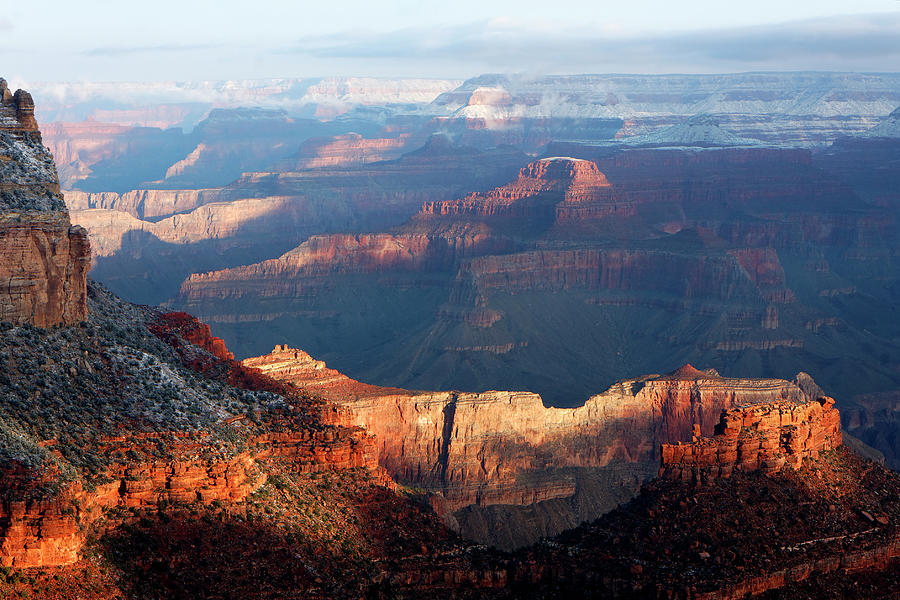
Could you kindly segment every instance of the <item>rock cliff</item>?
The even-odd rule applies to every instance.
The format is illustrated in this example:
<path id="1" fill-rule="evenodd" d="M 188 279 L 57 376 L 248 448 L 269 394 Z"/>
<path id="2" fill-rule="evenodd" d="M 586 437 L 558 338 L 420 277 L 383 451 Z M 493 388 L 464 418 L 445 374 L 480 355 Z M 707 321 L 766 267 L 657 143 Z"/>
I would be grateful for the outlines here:
<path id="1" fill-rule="evenodd" d="M 872 282 L 896 280 L 897 221 L 891 210 L 867 203 L 830 171 L 817 168 L 809 151 L 760 145 L 628 147 L 571 142 L 555 144 L 547 151 L 560 156 L 530 163 L 504 185 L 447 199 L 423 202 L 421 210 L 403 225 L 377 233 L 320 235 L 277 258 L 253 264 L 192 275 L 183 282 L 176 305 L 222 325 L 219 335 L 242 343 L 237 355 L 260 354 L 276 342 L 312 338 L 309 350 L 357 377 L 387 385 L 421 388 L 534 389 L 552 404 L 570 404 L 615 380 L 620 372 L 643 372 L 691 361 L 742 374 L 789 377 L 797 370 L 809 370 L 835 395 L 846 397 L 859 392 L 827 366 L 833 352 L 881 373 L 860 383 L 884 385 L 900 379 L 888 366 L 900 352 L 889 335 L 881 336 L 884 364 L 860 348 L 868 330 L 863 314 L 888 314 L 892 301 Z M 837 299 L 844 295 L 869 306 L 847 322 Z M 397 343 L 386 364 L 372 364 L 387 331 Z M 428 152 L 461 152 L 440 135 L 431 140 Z M 834 346 L 820 333 L 825 325 L 845 341 Z M 713 127 L 699 122 L 700 134 Z M 550 378 L 545 372 L 569 374 Z"/>
<path id="2" fill-rule="evenodd" d="M 749 472 L 758 470 L 768 474 L 776 472 L 786 465 L 798 470 L 810 457 L 817 457 L 821 451 L 833 449 L 842 443 L 840 417 L 832 398 L 824 396 L 814 400 L 808 399 L 800 403 L 784 401 L 764 403 L 760 405 L 740 405 L 724 411 L 712 437 L 702 437 L 699 430 L 690 443 L 662 444 L 660 477 L 700 481 L 718 477 L 729 477 L 734 470 Z"/>
<path id="3" fill-rule="evenodd" d="M 553 499 L 572 499 L 585 484 L 578 471 L 604 471 L 610 489 L 633 484 L 637 470 L 627 465 L 653 465 L 659 461 L 659 444 L 690 440 L 696 428 L 711 436 L 724 410 L 747 403 L 771 407 L 778 402 L 809 402 L 805 393 L 796 384 L 781 380 L 729 379 L 687 366 L 666 376 L 653 375 L 620 382 L 607 391 L 589 398 L 582 407 L 567 409 L 545 407 L 539 395 L 526 392 L 491 391 L 480 393 L 440 392 L 417 392 L 367 385 L 348 378 L 299 350 L 279 345 L 271 354 L 245 360 L 242 364 L 307 389 L 350 410 L 352 423 L 362 427 L 374 435 L 381 465 L 399 482 L 432 492 L 432 502 L 441 514 L 463 520 L 454 524 L 464 530 L 477 517 L 460 509 L 474 506 L 482 509 L 495 505 L 531 506 Z M 608 509 L 609 488 L 606 502 L 601 498 L 574 522 L 598 516 Z M 558 525 L 541 523 L 533 529 L 543 534 L 552 533 Z M 481 540 L 498 543 L 503 534 L 493 531 Z M 527 531 L 518 540 L 528 539 Z"/>
<path id="4" fill-rule="evenodd" d="M 515 181 L 484 193 L 471 194 L 461 199 L 441 202 L 425 203 L 420 211 L 425 215 L 460 215 L 501 217 L 532 216 L 532 212 L 550 209 L 561 202 L 572 204 L 583 204 L 610 199 L 612 189 L 604 174 L 591 161 L 561 157 L 553 157 L 534 162 L 523 168 Z"/>
<path id="5" fill-rule="evenodd" d="M 30 95 L 22 89 L 11 95 L 5 81 L 0 78 L 0 320 L 16 324 L 29 323 L 41 327 L 76 323 L 86 317 L 86 275 L 90 265 L 90 248 L 87 233 L 83 228 L 71 224 L 63 202 L 52 157 L 43 145 L 34 116 L 34 105 Z"/>

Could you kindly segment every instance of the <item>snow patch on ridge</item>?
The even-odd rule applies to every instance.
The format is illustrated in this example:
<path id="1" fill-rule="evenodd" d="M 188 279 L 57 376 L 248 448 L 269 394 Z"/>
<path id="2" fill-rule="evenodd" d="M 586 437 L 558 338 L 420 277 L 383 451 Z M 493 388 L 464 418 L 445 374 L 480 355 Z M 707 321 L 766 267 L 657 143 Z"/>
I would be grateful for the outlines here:
<path id="1" fill-rule="evenodd" d="M 690 118 L 686 121 L 652 133 L 620 139 L 620 143 L 631 146 L 758 146 L 763 145 L 761 141 L 749 138 L 743 138 L 721 128 L 717 120 L 710 115 L 702 114 Z"/>
<path id="2" fill-rule="evenodd" d="M 900 138 L 900 107 L 891 112 L 885 120 L 871 129 L 861 134 L 862 137 L 898 138 Z"/>

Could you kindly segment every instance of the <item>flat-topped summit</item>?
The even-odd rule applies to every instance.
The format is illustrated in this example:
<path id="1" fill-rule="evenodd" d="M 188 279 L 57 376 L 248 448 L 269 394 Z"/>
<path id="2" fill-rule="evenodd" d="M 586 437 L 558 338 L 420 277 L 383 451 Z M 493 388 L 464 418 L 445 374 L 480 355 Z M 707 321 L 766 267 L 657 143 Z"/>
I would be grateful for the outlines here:
<path id="1" fill-rule="evenodd" d="M 830 428 L 838 412 L 818 402 L 794 382 L 776 379 L 726 378 L 711 370 L 698 370 L 688 363 L 667 376 L 649 375 L 621 381 L 575 408 L 547 408 L 540 395 L 521 391 L 415 391 L 373 386 L 352 379 L 299 349 L 278 345 L 270 354 L 244 360 L 243 365 L 310 391 L 350 411 L 354 423 L 375 436 L 381 465 L 399 482 L 438 493 L 434 505 L 439 514 L 454 514 L 462 531 L 475 535 L 476 529 L 467 529 L 467 513 L 455 512 L 464 507 L 470 513 L 495 504 L 511 511 L 553 498 L 572 523 L 593 519 L 627 496 L 612 498 L 634 483 L 634 474 L 657 472 L 661 444 L 696 441 L 701 435 L 712 436 L 724 411 L 739 409 L 766 416 L 784 410 L 800 419 L 805 415 L 826 416 Z M 498 531 L 479 531 L 476 540 L 506 544 L 509 549 L 558 529 L 559 525 L 547 523 L 549 529 L 508 531 L 508 526 L 498 525 Z M 576 502 L 577 487 L 569 469 L 583 469 L 608 482 L 587 505 Z M 677 476 L 692 472 L 682 453 L 669 467 L 678 469 Z M 804 446 L 805 457 L 823 445 L 817 437 Z M 759 452 L 754 454 L 751 466 L 748 446 L 746 471 L 759 466 Z M 827 440 L 831 448 L 841 441 L 831 428 Z M 624 480 L 619 467 L 629 464 Z"/>
<path id="2" fill-rule="evenodd" d="M 460 199 L 440 202 L 426 203 L 423 207 L 422 213 L 447 215 L 452 214 L 465 214 L 491 215 L 519 213 L 513 206 L 530 204 L 553 205 L 563 202 L 583 202 L 597 199 L 611 192 L 611 186 L 606 177 L 592 161 L 567 157 L 549 157 L 532 162 L 520 170 L 516 179 L 507 184 L 485 192 L 472 193 Z"/>

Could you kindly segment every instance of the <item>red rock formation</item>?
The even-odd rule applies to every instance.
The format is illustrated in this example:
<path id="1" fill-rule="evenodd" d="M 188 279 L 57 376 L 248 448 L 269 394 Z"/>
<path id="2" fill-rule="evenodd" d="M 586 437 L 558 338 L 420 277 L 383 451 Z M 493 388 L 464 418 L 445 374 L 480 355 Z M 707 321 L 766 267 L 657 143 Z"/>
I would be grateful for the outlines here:
<path id="1" fill-rule="evenodd" d="M 100 484 L 90 491 L 84 489 L 80 482 L 73 483 L 51 498 L 42 500 L 0 500 L 0 564 L 17 568 L 58 566 L 75 562 L 84 543 L 86 531 L 107 510 L 114 507 L 155 508 L 160 502 L 202 502 L 206 504 L 217 500 L 228 503 L 240 501 L 265 482 L 264 476 L 248 477 L 248 471 L 255 471 L 249 455 L 245 453 L 227 461 L 212 462 L 207 464 L 189 459 L 115 465 L 106 475 L 110 482 Z M 140 446 L 140 441 L 132 440 L 128 444 L 110 443 L 104 450 L 112 451 L 118 446 L 133 451 Z"/>
<path id="2" fill-rule="evenodd" d="M 671 479 L 687 479 L 698 481 L 719 477 L 729 477 L 734 470 L 749 472 L 759 470 L 771 474 L 786 465 L 797 470 L 808 457 L 817 457 L 820 451 L 835 448 L 841 444 L 840 416 L 832 398 L 822 396 L 816 400 L 790 401 L 769 401 L 758 404 L 744 404 L 724 410 L 712 437 L 703 437 L 698 426 L 690 443 L 662 444 L 660 476 Z"/>
<path id="3" fill-rule="evenodd" d="M 806 396 L 794 383 L 778 380 L 727 379 L 687 367 L 666 376 L 650 376 L 621 382 L 575 409 L 546 408 L 537 393 L 491 391 L 482 393 L 416 392 L 364 385 L 328 368 L 302 351 L 280 346 L 271 353 L 242 362 L 271 376 L 309 389 L 351 411 L 353 422 L 375 435 L 380 464 L 398 481 L 441 493 L 434 503 L 445 514 L 471 504 L 530 504 L 549 498 L 571 496 L 574 492 L 572 481 L 552 470 L 573 467 L 604 467 L 616 461 L 647 462 L 658 459 L 659 443 L 689 440 L 695 427 L 711 435 L 723 409 L 744 403 L 805 400 Z"/>
<path id="4" fill-rule="evenodd" d="M 504 186 L 482 193 L 474 193 L 460 199 L 448 201 L 425 203 L 421 212 L 426 215 L 457 215 L 484 216 L 530 216 L 533 212 L 562 202 L 568 205 L 584 205 L 611 200 L 612 194 L 611 186 L 604 176 L 591 161 L 558 157 L 539 160 L 521 169 L 516 180 Z"/>
<path id="5" fill-rule="evenodd" d="M 349 424 L 344 410 L 305 398 L 296 388 L 234 362 L 221 340 L 210 335 L 208 326 L 183 313 L 162 314 L 150 330 L 174 347 L 187 364 L 208 375 L 251 390 L 280 393 L 289 403 L 281 413 L 270 414 L 262 427 L 248 422 L 243 415 L 220 424 L 245 437 L 248 450 L 229 456 L 208 445 L 206 432 L 194 433 L 158 431 L 150 434 L 130 432 L 102 439 L 93 451 L 111 456 L 136 458 L 114 460 L 104 473 L 104 481 L 87 490 L 78 479 L 50 497 L 20 493 L 35 487 L 37 479 L 54 480 L 58 473 L 36 473 L 25 468 L 3 473 L 5 498 L 0 499 L 0 565 L 18 568 L 57 566 L 75 562 L 92 526 L 104 515 L 118 522 L 108 509 L 119 507 L 145 511 L 154 510 L 164 503 L 221 503 L 230 507 L 240 503 L 266 481 L 266 465 L 275 465 L 280 472 L 306 473 L 355 468 L 369 469 L 377 480 L 391 484 L 379 468 L 373 439 L 361 428 Z M 164 442 L 166 458 L 152 458 L 159 453 L 159 444 Z"/>
<path id="6" fill-rule="evenodd" d="M 207 351 L 217 358 L 224 360 L 234 360 L 234 354 L 228 351 L 224 341 L 220 338 L 212 336 L 209 325 L 201 322 L 189 314 L 181 312 L 173 312 L 161 315 L 156 323 L 151 325 L 151 330 L 159 336 L 163 333 L 181 337 L 186 341 Z"/>
<path id="7" fill-rule="evenodd" d="M 0 565 L 18 568 L 59 566 L 75 562 L 85 541 L 86 532 L 107 510 L 117 507 L 152 511 L 162 503 L 220 503 L 229 506 L 239 503 L 266 482 L 266 476 L 259 464 L 276 461 L 280 469 L 296 472 L 310 472 L 352 468 L 376 468 L 375 456 L 369 449 L 371 445 L 363 431 L 294 429 L 289 431 L 260 434 L 251 440 L 254 449 L 226 460 L 203 461 L 189 455 L 182 460 L 162 460 L 113 465 L 105 475 L 109 482 L 100 484 L 88 492 L 78 481 L 51 498 L 43 500 L 0 501 Z M 112 440 L 102 449 L 107 452 L 140 450 L 141 439 L 124 437 L 120 440 Z M 186 452 L 201 445 L 196 441 L 181 443 Z M 169 451 L 179 452 L 179 448 L 170 446 Z"/>
<path id="8" fill-rule="evenodd" d="M 0 321 L 8 321 L 17 324 L 29 323 L 43 328 L 59 324 L 70 325 L 84 320 L 87 314 L 86 295 L 86 276 L 90 266 L 90 247 L 86 231 L 78 226 L 71 226 L 66 213 L 0 213 Z"/>
<path id="9" fill-rule="evenodd" d="M 397 271 L 433 271 L 448 270 L 461 258 L 509 248 L 511 243 L 503 238 L 494 238 L 484 227 L 477 225 L 450 230 L 411 234 L 337 234 L 325 236 L 313 236 L 301 245 L 278 258 L 247 266 L 206 273 L 193 274 L 181 285 L 181 297 L 188 302 L 209 298 L 241 297 L 265 289 L 268 295 L 293 297 L 305 290 L 329 284 L 328 276 L 335 274 L 374 273 Z"/>
<path id="10" fill-rule="evenodd" d="M 745 248 L 732 250 L 728 253 L 735 257 L 768 301 L 784 303 L 796 300 L 794 293 L 786 287 L 786 280 L 785 273 L 775 250 L 771 248 Z"/>

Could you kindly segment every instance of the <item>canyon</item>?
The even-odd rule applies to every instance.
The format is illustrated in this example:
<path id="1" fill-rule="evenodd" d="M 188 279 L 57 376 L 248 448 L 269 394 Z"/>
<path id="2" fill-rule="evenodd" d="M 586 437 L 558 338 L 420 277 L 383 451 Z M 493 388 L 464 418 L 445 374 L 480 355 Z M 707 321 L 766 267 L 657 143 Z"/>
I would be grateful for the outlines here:
<path id="1" fill-rule="evenodd" d="M 9 264 L 20 265 L 23 245 L 57 253 L 37 255 L 47 268 L 29 270 L 30 289 L 70 291 L 40 295 L 39 310 L 18 310 L 0 323 L 0 482 L 0 595 L 63 598 L 227 596 L 328 598 L 456 596 L 505 599 L 558 597 L 577 591 L 611 597 L 642 595 L 729 598 L 765 592 L 791 594 L 797 585 L 867 586 L 891 594 L 896 570 L 899 476 L 841 446 L 840 416 L 832 400 L 804 373 L 794 380 L 726 377 L 685 365 L 669 373 L 622 380 L 574 408 L 547 407 L 534 392 L 420 392 L 361 383 L 284 344 L 268 355 L 239 363 L 214 328 L 189 315 L 125 302 L 85 275 L 89 250 L 83 231 L 70 226 L 51 159 L 43 147 L 26 93 L 9 94 L 2 85 L 2 212 L 30 238 L 8 256 Z M 623 276 L 624 266 L 647 257 L 601 248 L 526 247 L 536 241 L 559 242 L 546 222 L 560 205 L 588 206 L 588 222 L 614 197 L 615 183 L 588 161 L 564 158 L 525 165 L 513 185 L 479 193 L 421 214 L 396 232 L 327 240 L 290 258 L 302 278 L 319 278 L 317 295 L 341 274 L 352 277 L 412 275 L 459 272 L 460 264 L 505 256 L 529 256 L 518 269 L 486 264 L 457 280 L 443 317 L 477 328 L 492 328 L 506 318 L 487 301 L 504 276 L 515 294 L 531 293 L 538 280 L 552 289 L 583 289 L 600 306 L 602 288 L 622 292 L 644 289 L 650 278 Z M 702 275 L 686 289 L 705 284 L 707 263 L 743 284 L 699 288 L 721 302 L 753 296 L 765 310 L 744 317 L 778 330 L 794 297 L 778 250 L 721 246 L 701 231 L 685 245 L 720 249 L 717 262 L 681 249 L 667 249 Z M 509 554 L 455 536 L 438 517 L 470 536 L 512 548 L 592 518 L 621 503 L 604 517 Z M 574 253 L 535 281 L 517 271 L 534 270 L 541 251 Z M 664 477 L 637 487 L 661 467 Z M 831 327 L 823 319 L 808 330 Z M 667 293 L 683 292 L 672 280 Z"/>
<path id="2" fill-rule="evenodd" d="M 717 119 L 702 117 L 661 130 L 635 146 L 593 142 L 555 142 L 547 148 L 558 155 L 530 162 L 504 185 L 439 201 L 427 201 L 405 223 L 378 233 L 316 235 L 281 256 L 253 264 L 188 276 L 174 305 L 208 320 L 241 356 L 266 352 L 273 342 L 296 344 L 356 378 L 388 386 L 425 389 L 530 389 L 555 406 L 572 406 L 614 382 L 620 372 L 648 372 L 692 362 L 741 376 L 789 378 L 804 369 L 844 403 L 856 394 L 896 389 L 898 350 L 889 332 L 871 321 L 892 311 L 891 281 L 895 281 L 897 222 L 892 208 L 859 196 L 854 186 L 819 165 L 821 158 L 805 149 L 751 143 L 728 133 Z M 387 358 L 375 365 L 370 357 L 383 354 L 385 335 L 392 340 Z M 838 362 L 844 370 L 866 375 L 846 378 L 832 367 Z"/>
<path id="3" fill-rule="evenodd" d="M 62 179 L 74 221 L 86 227 L 92 239 L 94 276 L 128 299 L 197 313 L 242 357 L 262 354 L 277 342 L 301 346 L 346 373 L 381 385 L 433 389 L 531 389 L 554 405 L 574 405 L 628 373 L 672 370 L 689 361 L 740 376 L 789 378 L 806 370 L 847 408 L 853 396 L 897 390 L 900 356 L 891 322 L 897 243 L 895 144 L 890 116 L 900 101 L 895 76 L 839 73 L 767 73 L 707 76 L 582 76 L 523 78 L 486 75 L 463 81 L 297 80 L 125 86 L 117 90 L 94 83 L 86 90 L 56 89 L 46 109 L 50 148 L 74 169 Z M 579 159 L 609 185 L 559 173 L 520 175 L 521 168 L 554 157 Z M 383 355 L 386 335 L 394 348 L 385 362 L 371 358 Z M 333 274 L 318 263 L 340 256 Z M 115 96 L 123 112 L 101 108 Z M 551 187 L 572 185 L 572 197 Z M 546 316 L 564 312 L 574 323 Z"/>

